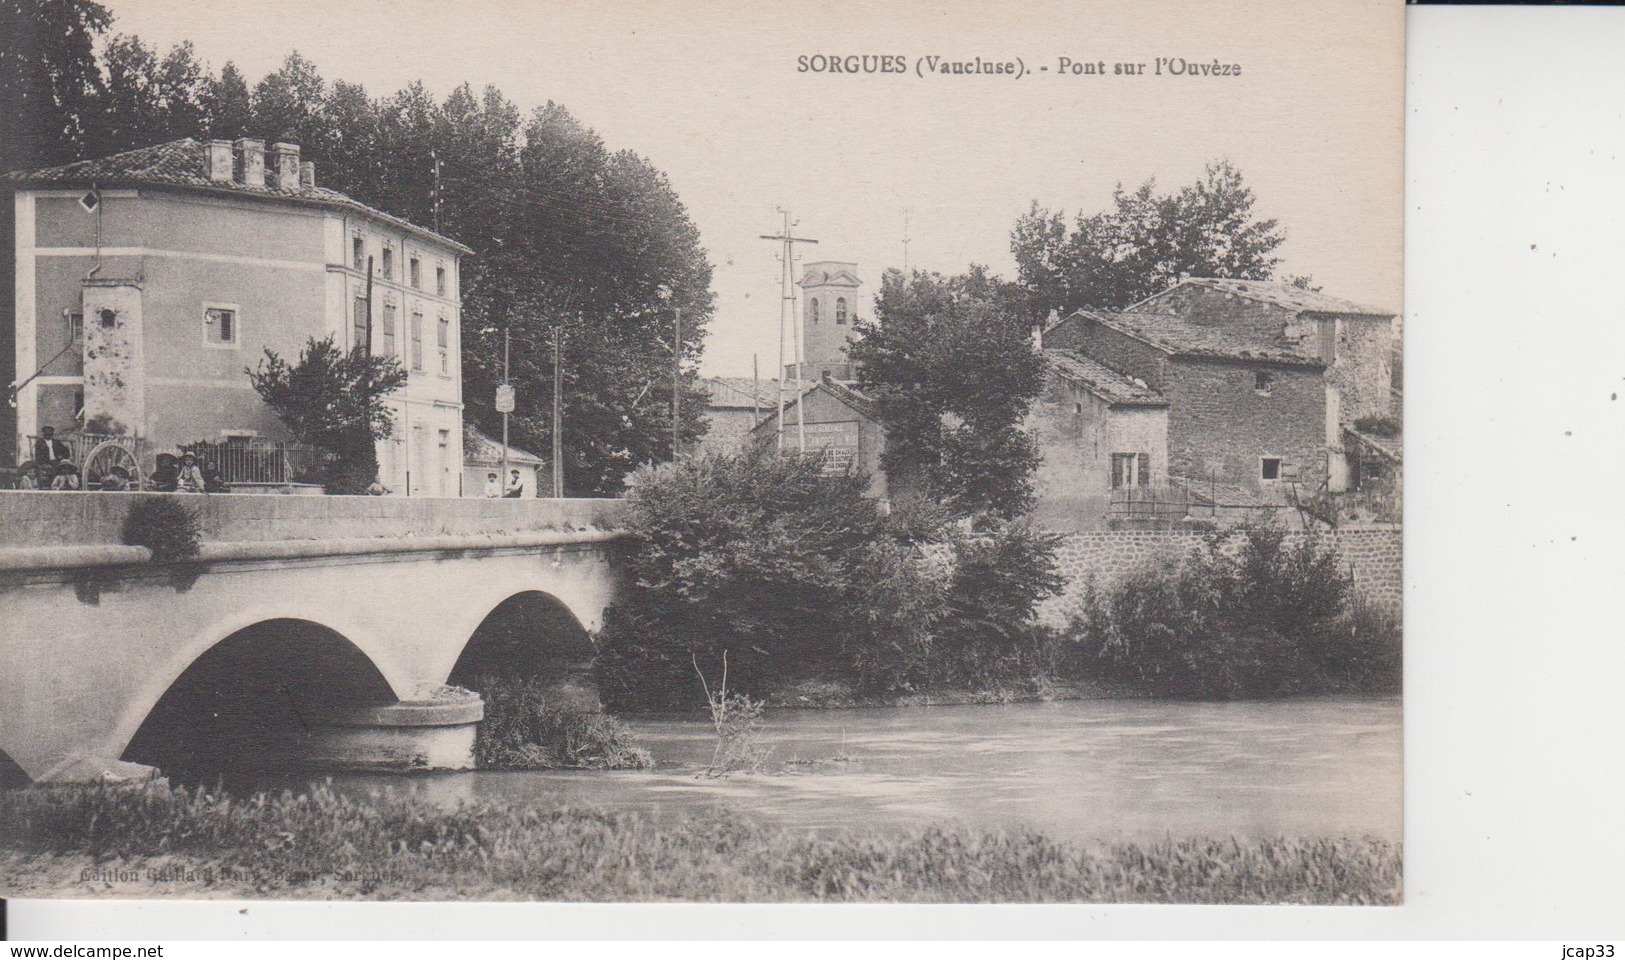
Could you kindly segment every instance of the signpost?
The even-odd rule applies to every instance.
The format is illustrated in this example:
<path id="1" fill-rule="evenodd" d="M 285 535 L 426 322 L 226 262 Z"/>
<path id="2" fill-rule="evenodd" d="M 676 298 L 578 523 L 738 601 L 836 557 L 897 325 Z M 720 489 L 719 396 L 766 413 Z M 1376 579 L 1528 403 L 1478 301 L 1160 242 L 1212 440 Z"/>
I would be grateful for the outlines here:
<path id="1" fill-rule="evenodd" d="M 508 477 L 509 442 L 509 414 L 515 410 L 515 391 L 509 380 L 509 350 L 510 328 L 504 327 L 504 355 L 503 382 L 497 387 L 495 395 L 495 409 L 502 414 L 503 426 L 501 471 L 499 475 L 499 491 L 505 491 Z"/>

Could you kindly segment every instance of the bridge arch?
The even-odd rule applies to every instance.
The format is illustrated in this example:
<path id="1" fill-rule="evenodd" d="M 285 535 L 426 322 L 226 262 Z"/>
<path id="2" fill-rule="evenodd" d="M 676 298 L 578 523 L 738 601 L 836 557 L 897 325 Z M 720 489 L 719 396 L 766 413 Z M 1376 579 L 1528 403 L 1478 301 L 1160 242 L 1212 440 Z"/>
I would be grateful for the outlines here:
<path id="1" fill-rule="evenodd" d="M 470 631 L 448 675 L 448 683 L 479 690 L 483 678 L 491 676 L 556 684 L 582 680 L 589 672 L 596 652 L 591 637 L 574 612 L 559 597 L 537 588 L 517 591 L 491 607 Z"/>
<path id="2" fill-rule="evenodd" d="M 24 786 L 32 782 L 26 771 L 9 756 L 4 750 L 0 748 L 0 789 L 7 789 Z"/>
<path id="3" fill-rule="evenodd" d="M 314 706 L 375 706 L 396 701 L 397 691 L 373 654 L 331 625 L 305 617 L 237 615 L 226 622 L 252 621 L 232 628 L 215 625 L 199 634 L 205 639 L 183 667 L 158 672 L 125 713 L 110 754 L 124 760 L 151 765 L 180 780 L 212 776 L 224 770 L 268 772 L 295 763 L 309 730 L 304 715 Z"/>

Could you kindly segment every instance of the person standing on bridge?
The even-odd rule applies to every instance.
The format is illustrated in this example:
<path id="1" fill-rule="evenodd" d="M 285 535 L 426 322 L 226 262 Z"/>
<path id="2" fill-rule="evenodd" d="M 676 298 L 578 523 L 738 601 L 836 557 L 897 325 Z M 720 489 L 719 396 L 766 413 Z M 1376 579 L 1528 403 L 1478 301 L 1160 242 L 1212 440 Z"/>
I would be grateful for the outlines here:
<path id="1" fill-rule="evenodd" d="M 524 486 L 519 469 L 513 469 L 507 485 L 507 489 L 504 495 L 507 498 L 521 498 L 524 494 Z"/>
<path id="2" fill-rule="evenodd" d="M 484 488 L 484 498 L 501 498 L 502 494 L 501 485 L 497 473 L 489 473 Z"/>
<path id="3" fill-rule="evenodd" d="M 54 427 L 48 425 L 41 428 L 41 434 L 34 444 L 34 461 L 38 485 L 42 488 L 51 487 L 57 475 L 57 466 L 71 457 L 72 452 L 66 443 L 54 437 Z"/>

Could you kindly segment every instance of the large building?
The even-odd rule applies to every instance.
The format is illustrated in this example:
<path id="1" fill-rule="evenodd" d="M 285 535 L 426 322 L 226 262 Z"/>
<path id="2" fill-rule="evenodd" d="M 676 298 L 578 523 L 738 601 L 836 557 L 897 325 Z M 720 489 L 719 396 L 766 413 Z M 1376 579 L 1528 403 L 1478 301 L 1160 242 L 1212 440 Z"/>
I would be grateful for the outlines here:
<path id="1" fill-rule="evenodd" d="M 853 338 L 853 324 L 858 316 L 859 292 L 862 282 L 857 275 L 855 262 L 821 261 L 806 265 L 799 285 L 802 292 L 802 333 L 803 349 L 802 376 L 805 381 L 816 381 L 827 377 L 839 381 L 852 381 L 856 375 L 846 350 Z"/>
<path id="2" fill-rule="evenodd" d="M 1320 494 L 1345 492 L 1359 477 L 1358 463 L 1372 463 L 1377 473 L 1397 463 L 1397 441 L 1379 447 L 1359 438 L 1374 424 L 1392 425 L 1391 365 L 1394 316 L 1290 285 L 1257 281 L 1190 279 L 1119 313 L 1081 309 L 1043 331 L 1042 346 L 1051 366 L 1050 383 L 1033 416 L 1046 461 L 1039 475 L 1040 499 L 1049 506 L 1090 502 L 1089 511 L 1128 488 L 1174 488 L 1175 492 L 1243 503 L 1285 503 Z"/>
<path id="3" fill-rule="evenodd" d="M 199 441 L 219 443 L 245 438 L 286 439 L 287 431 L 251 387 L 246 373 L 269 350 L 294 359 L 309 339 L 330 335 L 347 350 L 362 342 L 371 324 L 373 352 L 398 357 L 410 381 L 388 401 L 396 421 L 395 439 L 379 444 L 381 481 L 397 495 L 457 496 L 462 472 L 462 402 L 459 354 L 459 259 L 468 247 L 317 185 L 315 169 L 296 144 L 184 139 L 114 156 L 9 176 L 15 192 L 15 298 L 0 330 L 13 344 L 16 422 L 7 424 L 0 451 L 25 458 L 39 428 L 139 438 L 149 468 L 153 454 Z"/>

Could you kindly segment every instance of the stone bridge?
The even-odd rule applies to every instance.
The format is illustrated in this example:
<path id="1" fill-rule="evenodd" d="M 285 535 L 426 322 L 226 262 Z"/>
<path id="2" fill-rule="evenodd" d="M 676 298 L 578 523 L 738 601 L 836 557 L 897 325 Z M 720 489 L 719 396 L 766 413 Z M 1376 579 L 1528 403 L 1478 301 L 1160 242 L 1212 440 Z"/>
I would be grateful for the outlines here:
<path id="1" fill-rule="evenodd" d="M 204 773 L 223 756 L 266 769 L 285 763 L 330 762 L 342 766 L 426 767 L 467 765 L 482 701 L 445 685 L 476 688 L 494 674 L 544 683 L 553 694 L 597 699 L 583 678 L 594 653 L 590 638 L 617 586 L 611 558 L 622 504 L 609 500 L 479 500 L 0 491 L 0 767 L 36 781 L 79 780 L 160 770 Z M 202 527 L 202 552 L 188 563 L 157 563 L 146 548 L 122 545 L 121 527 L 133 504 L 149 498 L 175 499 L 196 511 Z"/>

